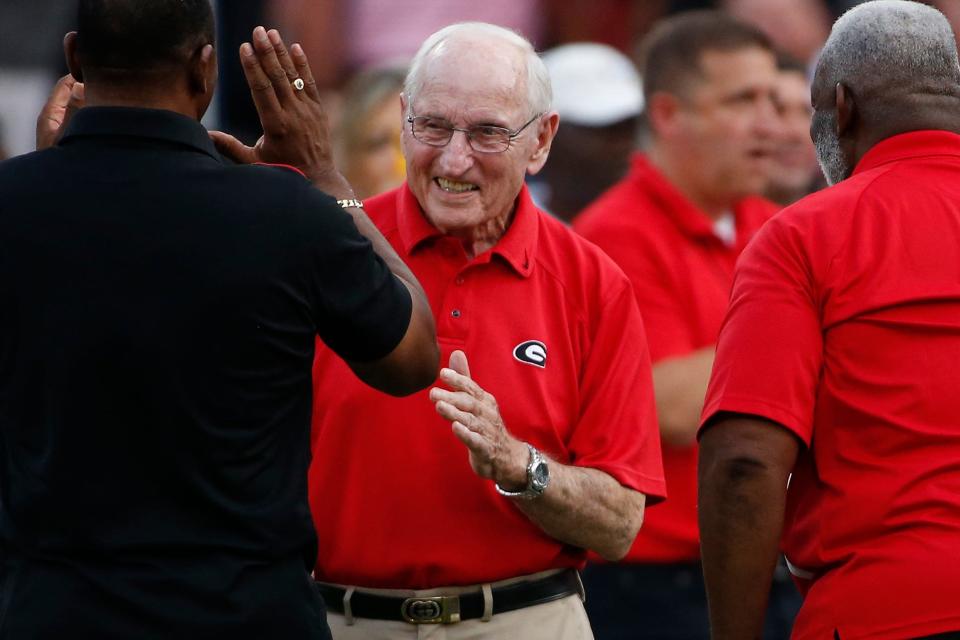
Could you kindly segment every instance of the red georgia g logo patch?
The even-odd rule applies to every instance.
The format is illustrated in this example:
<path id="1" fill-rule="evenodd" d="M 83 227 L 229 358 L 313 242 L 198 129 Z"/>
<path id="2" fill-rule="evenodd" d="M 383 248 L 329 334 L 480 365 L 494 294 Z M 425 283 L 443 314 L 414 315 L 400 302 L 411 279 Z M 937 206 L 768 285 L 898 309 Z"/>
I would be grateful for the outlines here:
<path id="1" fill-rule="evenodd" d="M 528 364 L 542 368 L 545 368 L 547 353 L 546 345 L 542 342 L 535 340 L 529 340 L 519 344 L 514 348 L 513 353 L 514 358 L 519 361 Z"/>

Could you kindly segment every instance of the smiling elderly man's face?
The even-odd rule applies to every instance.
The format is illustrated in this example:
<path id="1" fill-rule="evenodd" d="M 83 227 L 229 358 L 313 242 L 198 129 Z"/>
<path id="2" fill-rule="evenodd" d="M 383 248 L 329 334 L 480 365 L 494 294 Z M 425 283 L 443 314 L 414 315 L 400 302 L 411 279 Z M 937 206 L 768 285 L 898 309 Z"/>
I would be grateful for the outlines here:
<path id="1" fill-rule="evenodd" d="M 508 149 L 499 153 L 482 153 L 472 149 L 464 132 L 455 132 L 446 147 L 436 147 L 420 142 L 413 135 L 406 116 L 428 116 L 445 120 L 458 128 L 487 125 L 517 130 L 535 116 L 529 105 L 525 60 L 522 50 L 498 40 L 462 39 L 444 41 L 423 64 L 421 89 L 405 107 L 402 146 L 407 165 L 408 184 L 432 224 L 445 233 L 460 234 L 501 220 L 506 224 L 527 172 L 534 173 L 541 168 L 546 156 L 542 145 L 549 145 L 550 135 L 541 135 L 541 122 L 534 121 L 512 140 Z"/>

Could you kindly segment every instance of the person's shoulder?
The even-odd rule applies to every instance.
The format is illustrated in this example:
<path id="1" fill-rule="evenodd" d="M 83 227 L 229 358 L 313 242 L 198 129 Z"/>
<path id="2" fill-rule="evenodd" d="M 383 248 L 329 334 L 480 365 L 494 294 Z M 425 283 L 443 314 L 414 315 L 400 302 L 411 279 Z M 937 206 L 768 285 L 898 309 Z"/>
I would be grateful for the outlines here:
<path id="1" fill-rule="evenodd" d="M 772 228 L 802 228 L 826 224 L 834 226 L 853 211 L 863 196 L 877 179 L 882 178 L 888 169 L 882 167 L 875 170 L 859 173 L 831 186 L 810 194 L 781 210 L 772 217 Z"/>
<path id="2" fill-rule="evenodd" d="M 632 174 L 628 174 L 606 190 L 584 208 L 574 219 L 573 226 L 577 232 L 588 237 L 594 234 L 602 235 L 613 230 L 629 230 L 635 228 L 646 217 L 645 213 L 649 208 L 647 200 L 642 190 L 638 187 L 636 178 Z"/>
<path id="3" fill-rule="evenodd" d="M 585 293 L 598 293 L 601 297 L 607 295 L 614 289 L 630 286 L 629 281 L 621 268 L 599 247 L 589 239 L 582 236 L 569 227 L 547 214 L 538 211 L 540 230 L 537 251 L 537 263 L 559 281 L 569 290 Z"/>
<path id="4" fill-rule="evenodd" d="M 58 163 L 62 155 L 56 146 L 45 150 L 31 152 L 9 158 L 0 162 L 0 190 L 8 202 L 16 193 L 36 193 L 36 189 L 41 185 L 47 194 L 51 184 L 56 184 L 58 177 L 66 168 Z"/>

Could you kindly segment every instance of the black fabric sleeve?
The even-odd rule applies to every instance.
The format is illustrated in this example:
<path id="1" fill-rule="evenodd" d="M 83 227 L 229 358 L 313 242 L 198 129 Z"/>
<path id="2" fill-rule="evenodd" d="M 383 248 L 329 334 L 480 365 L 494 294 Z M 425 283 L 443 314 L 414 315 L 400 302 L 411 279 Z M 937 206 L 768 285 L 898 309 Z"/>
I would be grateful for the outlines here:
<path id="1" fill-rule="evenodd" d="M 301 212 L 311 223 L 313 240 L 308 250 L 309 272 L 308 288 L 310 293 L 311 311 L 319 337 L 343 359 L 363 362 L 376 360 L 389 354 L 400 342 L 407 330 L 412 312 L 412 301 L 408 290 L 374 251 L 371 242 L 360 234 L 351 216 L 337 205 L 334 199 L 313 188 L 307 188 L 302 201 Z"/>

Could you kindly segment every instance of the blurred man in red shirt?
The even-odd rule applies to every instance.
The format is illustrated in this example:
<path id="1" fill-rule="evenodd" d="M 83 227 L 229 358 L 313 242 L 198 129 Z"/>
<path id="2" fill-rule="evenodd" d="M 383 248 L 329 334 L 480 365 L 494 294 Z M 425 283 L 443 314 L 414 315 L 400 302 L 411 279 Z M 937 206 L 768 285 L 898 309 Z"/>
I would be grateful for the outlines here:
<path id="1" fill-rule="evenodd" d="M 707 607 L 700 565 L 696 505 L 697 426 L 736 259 L 753 235 L 778 207 L 756 196 L 767 184 L 779 123 L 774 100 L 778 73 L 772 45 L 761 32 L 720 12 L 693 12 L 663 21 L 643 42 L 642 69 L 649 131 L 647 149 L 634 156 L 631 172 L 576 219 L 575 228 L 614 258 L 632 280 L 650 343 L 658 415 L 670 499 L 650 515 L 624 563 L 591 567 L 585 578 L 594 597 L 587 602 L 598 638 L 634 638 L 636 618 L 643 619 L 645 633 L 658 638 L 708 638 Z M 776 602 L 786 610 L 771 617 L 770 637 L 784 637 L 795 609 L 796 593 L 785 576 Z"/>

